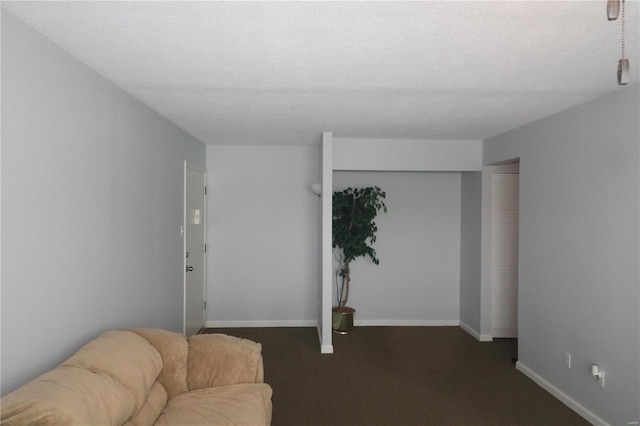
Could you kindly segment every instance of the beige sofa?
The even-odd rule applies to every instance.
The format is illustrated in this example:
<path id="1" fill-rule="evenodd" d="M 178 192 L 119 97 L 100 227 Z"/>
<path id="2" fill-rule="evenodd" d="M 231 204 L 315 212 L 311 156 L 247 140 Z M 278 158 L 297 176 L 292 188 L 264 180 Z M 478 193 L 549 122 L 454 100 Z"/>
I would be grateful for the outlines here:
<path id="1" fill-rule="evenodd" d="M 271 387 L 263 382 L 263 367 L 260 344 L 246 340 L 220 334 L 191 336 L 188 340 L 180 334 L 154 329 L 138 329 L 129 331 L 108 331 L 86 345 L 58 367 L 33 380 L 1 399 L 1 416 L 3 425 L 177 425 L 244 425 L 248 426 L 269 425 L 271 420 Z"/>

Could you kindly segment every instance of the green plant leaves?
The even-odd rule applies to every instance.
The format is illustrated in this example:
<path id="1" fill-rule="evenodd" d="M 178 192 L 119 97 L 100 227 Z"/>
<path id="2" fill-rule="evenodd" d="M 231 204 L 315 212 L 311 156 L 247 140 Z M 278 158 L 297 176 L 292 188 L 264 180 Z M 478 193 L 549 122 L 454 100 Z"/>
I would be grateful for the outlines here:
<path id="1" fill-rule="evenodd" d="M 378 186 L 362 188 L 348 188 L 342 191 L 336 191 L 333 195 L 333 247 L 341 249 L 344 259 L 350 261 L 363 256 L 369 256 L 375 264 L 380 264 L 372 245 L 376 240 L 375 234 L 378 229 L 374 219 L 380 210 L 387 212 L 387 208 L 384 202 L 386 195 Z"/>
<path id="2" fill-rule="evenodd" d="M 349 297 L 350 279 L 350 262 L 359 257 L 369 256 L 375 265 L 380 264 L 372 245 L 376 240 L 377 225 L 374 220 L 380 210 L 387 212 L 387 208 L 384 202 L 386 195 L 378 186 L 357 189 L 351 188 L 333 193 L 333 247 L 339 266 L 336 271 L 336 291 L 338 306 L 344 307 Z M 340 277 L 340 283 L 337 282 Z"/>

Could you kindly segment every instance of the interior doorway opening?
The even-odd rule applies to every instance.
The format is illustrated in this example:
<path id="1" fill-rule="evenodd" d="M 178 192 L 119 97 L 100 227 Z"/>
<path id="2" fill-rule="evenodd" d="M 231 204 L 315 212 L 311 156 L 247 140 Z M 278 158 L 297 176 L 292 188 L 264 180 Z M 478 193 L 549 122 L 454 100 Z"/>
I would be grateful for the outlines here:
<path id="1" fill-rule="evenodd" d="M 491 333 L 494 338 L 518 338 L 518 303 L 519 239 L 520 161 L 516 161 L 495 166 L 492 174 L 491 257 L 491 296 L 492 302 Z"/>

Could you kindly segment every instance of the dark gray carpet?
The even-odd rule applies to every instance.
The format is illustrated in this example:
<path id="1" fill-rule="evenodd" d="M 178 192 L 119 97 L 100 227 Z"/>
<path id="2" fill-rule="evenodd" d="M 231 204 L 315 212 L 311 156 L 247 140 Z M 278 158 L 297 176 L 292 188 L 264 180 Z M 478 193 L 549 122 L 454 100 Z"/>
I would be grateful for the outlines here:
<path id="1" fill-rule="evenodd" d="M 514 368 L 512 359 L 517 357 L 517 341 L 512 339 L 500 339 L 490 343 L 480 343 L 458 327 L 357 327 L 350 335 L 334 335 L 334 355 L 320 355 L 316 328 L 260 328 L 208 329 L 204 332 L 229 334 L 262 343 L 265 368 L 265 381 L 273 387 L 273 426 L 295 426 L 318 425 L 328 426 L 463 425 L 552 425 L 565 426 L 590 424 Z"/>

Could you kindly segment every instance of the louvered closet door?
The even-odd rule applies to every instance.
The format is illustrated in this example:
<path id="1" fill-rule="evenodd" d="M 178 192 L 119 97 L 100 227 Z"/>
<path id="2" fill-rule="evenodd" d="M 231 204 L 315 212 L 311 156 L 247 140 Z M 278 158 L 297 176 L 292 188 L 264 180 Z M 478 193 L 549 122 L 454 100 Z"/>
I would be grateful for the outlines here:
<path id="1" fill-rule="evenodd" d="M 518 266 L 519 202 L 519 174 L 494 174 L 492 178 L 492 307 L 492 337 L 497 338 L 516 338 L 518 329 Z"/>

